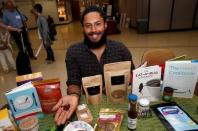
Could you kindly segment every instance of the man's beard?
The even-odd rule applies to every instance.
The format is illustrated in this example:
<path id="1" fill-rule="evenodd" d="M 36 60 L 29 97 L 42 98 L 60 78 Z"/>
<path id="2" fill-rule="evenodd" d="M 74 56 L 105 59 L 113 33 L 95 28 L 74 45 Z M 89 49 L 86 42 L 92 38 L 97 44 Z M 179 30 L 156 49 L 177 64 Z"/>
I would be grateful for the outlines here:
<path id="1" fill-rule="evenodd" d="M 95 49 L 99 48 L 105 44 L 106 44 L 107 36 L 105 32 L 104 32 L 101 38 L 98 42 L 93 42 L 89 39 L 85 33 L 84 34 L 84 44 L 88 46 L 89 49 Z"/>

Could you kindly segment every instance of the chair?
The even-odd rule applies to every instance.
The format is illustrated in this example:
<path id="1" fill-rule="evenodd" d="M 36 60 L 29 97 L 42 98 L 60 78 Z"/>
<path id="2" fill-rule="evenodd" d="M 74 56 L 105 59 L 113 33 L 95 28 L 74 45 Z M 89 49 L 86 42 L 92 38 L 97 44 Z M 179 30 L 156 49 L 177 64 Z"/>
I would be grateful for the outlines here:
<path id="1" fill-rule="evenodd" d="M 141 65 L 145 64 L 147 66 L 159 65 L 160 66 L 162 70 L 161 72 L 162 80 L 163 78 L 165 66 L 165 61 L 169 60 L 170 59 L 175 58 L 175 54 L 172 50 L 168 49 L 164 48 L 166 49 L 155 49 L 147 50 L 143 55 L 141 61 Z"/>
<path id="2" fill-rule="evenodd" d="M 147 50 L 143 55 L 141 61 L 141 65 L 145 63 L 146 62 L 147 62 L 146 66 L 160 65 L 164 65 L 166 60 L 168 60 L 175 57 L 175 53 L 172 50 L 168 49 L 164 48 L 166 49 L 155 49 Z"/>

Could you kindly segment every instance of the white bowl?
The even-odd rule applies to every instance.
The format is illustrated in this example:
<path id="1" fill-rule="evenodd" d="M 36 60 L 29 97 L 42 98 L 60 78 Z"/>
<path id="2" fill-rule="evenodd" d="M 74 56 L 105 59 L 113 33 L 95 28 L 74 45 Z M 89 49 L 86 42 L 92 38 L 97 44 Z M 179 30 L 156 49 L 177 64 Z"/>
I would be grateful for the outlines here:
<path id="1" fill-rule="evenodd" d="M 76 121 L 69 123 L 64 129 L 63 131 L 80 131 L 78 130 L 87 131 L 94 131 L 92 127 L 92 126 L 87 123 L 83 121 Z"/>

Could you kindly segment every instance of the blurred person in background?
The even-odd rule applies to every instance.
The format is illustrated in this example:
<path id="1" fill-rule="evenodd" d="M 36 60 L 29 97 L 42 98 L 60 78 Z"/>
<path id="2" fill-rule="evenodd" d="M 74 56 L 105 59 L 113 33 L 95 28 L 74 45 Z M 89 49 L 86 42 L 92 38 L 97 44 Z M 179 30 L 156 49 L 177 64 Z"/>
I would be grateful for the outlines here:
<path id="1" fill-rule="evenodd" d="M 33 11 L 37 18 L 37 24 L 39 36 L 40 36 L 43 44 L 45 48 L 47 55 L 47 56 L 46 60 L 48 64 L 50 64 L 54 62 L 55 60 L 53 51 L 51 47 L 52 42 L 50 37 L 48 24 L 46 19 L 43 15 L 42 17 L 43 6 L 42 8 L 41 4 L 36 4 L 34 5 L 34 9 Z"/>
<path id="2" fill-rule="evenodd" d="M 26 25 L 27 17 L 26 17 L 19 11 L 18 10 L 15 5 L 13 1 L 14 0 L 6 0 L 5 2 L 6 8 L 3 12 L 3 23 L 9 26 L 11 26 L 15 28 L 23 30 L 20 32 L 11 30 L 10 32 L 16 43 L 19 49 L 19 51 L 24 51 L 22 43 L 21 34 L 23 39 L 24 45 L 27 51 L 30 58 L 32 59 L 36 59 L 36 57 L 34 56 L 30 41 L 29 40 L 28 32 L 27 29 Z"/>

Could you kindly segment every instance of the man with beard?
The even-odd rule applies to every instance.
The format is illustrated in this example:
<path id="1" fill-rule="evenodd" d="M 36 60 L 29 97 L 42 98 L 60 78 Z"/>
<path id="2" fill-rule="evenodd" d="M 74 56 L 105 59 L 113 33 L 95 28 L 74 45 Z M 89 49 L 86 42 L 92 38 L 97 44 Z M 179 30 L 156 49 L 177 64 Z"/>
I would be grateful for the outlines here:
<path id="1" fill-rule="evenodd" d="M 83 29 L 84 37 L 84 41 L 83 41 L 72 46 L 68 49 L 66 56 L 66 61 L 65 59 L 66 64 L 68 77 L 67 84 L 68 88 L 67 89 L 67 96 L 62 97 L 52 110 L 57 111 L 55 117 L 55 122 L 59 125 L 63 124 L 69 119 L 76 109 L 79 101 L 80 93 L 80 88 L 82 83 L 81 81 L 82 77 L 92 76 L 94 75 L 103 74 L 103 68 L 104 64 L 117 62 L 124 61 L 131 61 L 132 65 L 132 69 L 135 69 L 132 61 L 132 57 L 128 49 L 120 42 L 109 40 L 106 37 L 105 29 L 107 28 L 106 17 L 103 11 L 99 7 L 95 6 L 90 6 L 85 9 L 82 15 L 81 22 Z"/>

